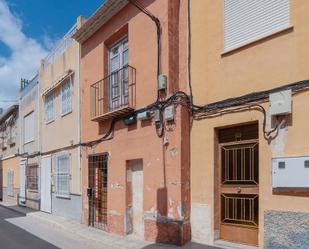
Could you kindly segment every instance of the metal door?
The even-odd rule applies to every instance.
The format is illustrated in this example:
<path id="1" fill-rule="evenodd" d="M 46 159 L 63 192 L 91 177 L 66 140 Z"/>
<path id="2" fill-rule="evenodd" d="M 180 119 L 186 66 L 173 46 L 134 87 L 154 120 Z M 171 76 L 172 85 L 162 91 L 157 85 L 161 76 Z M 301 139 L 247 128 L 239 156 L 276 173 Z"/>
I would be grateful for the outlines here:
<path id="1" fill-rule="evenodd" d="M 51 213 L 51 166 L 51 157 L 50 155 L 48 156 L 42 157 L 41 164 L 41 211 L 48 212 L 46 213 Z"/>
<path id="2" fill-rule="evenodd" d="M 89 168 L 89 174 L 88 172 L 89 182 L 88 194 L 89 202 L 89 225 L 99 229 L 106 230 L 107 228 L 107 206 L 108 174 L 107 155 L 105 154 L 103 155 L 97 155 L 89 156 L 88 160 Z"/>
<path id="3" fill-rule="evenodd" d="M 219 144 L 220 176 L 220 186 L 219 190 L 220 198 L 220 239 L 242 243 L 258 245 L 258 227 L 259 205 L 259 148 L 258 139 L 245 139 L 249 136 L 244 133 L 245 129 L 234 129 L 234 135 L 232 130 L 229 131 L 234 141 L 224 142 Z"/>

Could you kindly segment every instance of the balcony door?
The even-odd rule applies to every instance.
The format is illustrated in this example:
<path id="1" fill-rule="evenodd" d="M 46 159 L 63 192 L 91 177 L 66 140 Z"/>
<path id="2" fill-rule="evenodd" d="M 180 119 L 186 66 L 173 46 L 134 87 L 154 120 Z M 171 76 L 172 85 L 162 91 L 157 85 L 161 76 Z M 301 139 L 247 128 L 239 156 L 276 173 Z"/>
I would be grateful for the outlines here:
<path id="1" fill-rule="evenodd" d="M 128 105 L 129 98 L 128 89 L 129 88 L 128 83 L 128 41 L 127 37 L 116 44 L 112 46 L 109 50 L 109 76 L 110 74 L 109 81 L 109 110 L 110 112 L 126 106 Z"/>

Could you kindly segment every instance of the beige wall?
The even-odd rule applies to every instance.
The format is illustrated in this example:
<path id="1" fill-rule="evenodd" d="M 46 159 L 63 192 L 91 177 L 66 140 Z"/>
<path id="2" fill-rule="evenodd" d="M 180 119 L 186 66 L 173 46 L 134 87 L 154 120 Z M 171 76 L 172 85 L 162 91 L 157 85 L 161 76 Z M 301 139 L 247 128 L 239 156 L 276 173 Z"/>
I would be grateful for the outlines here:
<path id="1" fill-rule="evenodd" d="M 308 62 L 309 56 L 309 46 L 307 45 L 309 37 L 309 16 L 305 14 L 309 12 L 309 2 L 304 0 L 291 1 L 291 20 L 292 28 L 247 46 L 223 55 L 223 1 L 195 0 L 191 2 L 192 28 L 192 79 L 194 100 L 196 104 L 205 104 L 257 91 L 269 89 L 309 78 Z M 263 137 L 262 126 L 263 117 L 261 113 L 253 110 L 239 113 L 225 115 L 200 121 L 194 121 L 191 136 L 191 187 L 192 205 L 205 204 L 209 209 L 210 221 L 201 221 L 205 223 L 209 222 L 209 238 L 204 240 L 211 244 L 214 239 L 214 182 L 215 148 L 215 128 L 255 121 L 259 121 L 259 134 L 260 152 L 259 156 L 260 174 L 259 182 L 260 186 L 259 245 L 263 247 L 263 211 L 268 209 L 275 210 L 309 212 L 309 199 L 304 197 L 272 195 L 271 176 L 271 158 L 281 156 L 309 156 L 309 131 L 307 127 L 308 117 L 304 112 L 309 103 L 309 92 L 303 92 L 293 96 L 293 112 L 287 121 L 289 126 L 280 130 L 278 137 L 269 144 Z M 264 107 L 268 110 L 269 103 L 265 102 Z"/>
<path id="2" fill-rule="evenodd" d="M 70 170 L 71 174 L 70 189 L 70 193 L 78 195 L 81 194 L 81 183 L 80 185 L 81 177 L 81 170 L 79 166 L 79 152 L 80 154 L 78 147 L 74 149 L 66 150 L 56 153 L 52 155 L 52 171 L 54 172 L 58 171 L 56 169 L 56 165 L 57 156 L 65 153 L 69 153 L 70 157 Z M 52 187 L 52 191 L 55 192 L 55 178 L 53 178 Z"/>
<path id="3" fill-rule="evenodd" d="M 14 171 L 14 188 L 19 188 L 19 167 L 20 157 L 12 157 L 2 161 L 3 173 L 3 187 L 7 187 L 8 177 L 7 179 L 8 173 L 9 169 L 10 170 Z"/>
<path id="4" fill-rule="evenodd" d="M 20 117 L 19 121 L 20 129 L 20 152 L 21 154 L 25 153 L 29 153 L 30 154 L 40 150 L 39 145 L 39 125 L 38 121 L 39 119 L 38 115 L 39 115 L 38 111 L 39 111 L 38 93 L 39 89 L 37 84 L 34 86 L 27 86 L 29 87 L 33 87 L 29 90 L 26 89 L 22 90 L 26 92 L 26 93 L 21 95 L 20 100 Z M 25 116 L 26 116 L 32 112 L 34 112 L 34 118 L 35 134 L 34 141 L 26 143 L 25 144 L 24 137 L 24 120 Z"/>
<path id="5" fill-rule="evenodd" d="M 7 125 L 4 129 L 0 131 L 0 138 L 1 136 L 0 143 L 4 142 L 5 146 L 4 148 L 0 148 L 0 154 L 4 160 L 8 157 L 14 156 L 14 155 L 18 154 L 19 140 L 19 122 L 18 109 L 9 114 L 6 119 L 5 119 L 1 125 L 5 125 L 4 124 L 12 115 L 16 115 L 15 122 L 11 125 Z M 11 135 L 15 142 L 13 144 L 9 144 L 8 141 L 11 137 Z"/>
<path id="6" fill-rule="evenodd" d="M 71 145 L 72 141 L 76 145 L 79 141 L 79 112 L 78 108 L 79 102 L 78 94 L 79 90 L 79 73 L 78 69 L 79 59 L 78 60 L 79 52 L 79 45 L 74 41 L 56 60 L 45 69 L 41 65 L 40 74 L 40 88 L 41 94 L 69 70 L 73 70 L 75 72 L 72 76 L 73 81 L 72 102 L 72 112 L 63 116 L 61 114 L 61 88 L 60 86 L 54 89 L 55 98 L 54 101 L 54 121 L 47 124 L 45 122 L 45 116 L 44 97 L 40 96 L 40 112 L 42 113 L 40 121 L 41 123 L 41 133 L 42 137 L 41 142 L 42 152 L 46 152 L 52 150 Z"/>
<path id="7" fill-rule="evenodd" d="M 45 69 L 42 63 L 40 70 L 40 111 L 41 115 L 40 119 L 41 135 L 41 153 L 52 153 L 53 158 L 65 148 L 72 145 L 76 145 L 80 143 L 79 128 L 80 121 L 79 120 L 79 86 L 79 46 L 77 42 L 73 41 L 71 45 L 49 65 Z M 73 74 L 70 76 L 73 83 L 72 88 L 72 112 L 64 115 L 61 114 L 61 85 L 53 89 L 54 99 L 54 121 L 47 123 L 45 121 L 45 107 L 44 103 L 45 99 L 42 93 L 53 84 L 58 81 L 61 77 L 65 75 L 68 70 L 72 70 Z M 71 193 L 76 194 L 80 194 L 80 149 L 77 147 L 68 151 L 71 155 Z M 55 166 L 55 161 L 53 159 L 53 171 L 55 171 L 54 164 Z M 58 152 L 54 153 L 53 150 L 61 150 Z"/>

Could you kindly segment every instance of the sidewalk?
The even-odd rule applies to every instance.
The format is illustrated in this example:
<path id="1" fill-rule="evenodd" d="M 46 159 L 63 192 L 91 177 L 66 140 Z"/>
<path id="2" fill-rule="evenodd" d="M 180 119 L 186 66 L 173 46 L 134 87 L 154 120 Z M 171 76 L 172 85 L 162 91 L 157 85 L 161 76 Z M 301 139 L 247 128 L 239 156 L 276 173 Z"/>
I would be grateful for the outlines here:
<path id="1" fill-rule="evenodd" d="M 40 238 L 53 243 L 60 248 L 75 248 L 100 249 L 98 248 L 107 249 L 183 249 L 219 249 L 219 247 L 208 246 L 190 242 L 186 246 L 180 247 L 169 245 L 165 245 L 148 242 L 134 238 L 130 236 L 123 237 L 107 233 L 103 231 L 84 225 L 72 220 L 38 211 L 31 210 L 31 209 L 11 204 L 4 203 L 0 203 L 1 206 L 8 208 L 23 215 L 24 216 L 18 218 L 8 219 L 9 222 L 24 229 Z M 81 247 L 77 247 L 74 243 L 69 243 L 70 239 L 75 242 Z"/>
<path id="2" fill-rule="evenodd" d="M 38 211 L 25 207 L 19 206 L 14 202 L 4 202 L 0 201 L 0 205 L 3 207 L 7 208 L 16 212 L 22 215 L 27 215 L 27 214 L 32 212 L 36 212 Z"/>

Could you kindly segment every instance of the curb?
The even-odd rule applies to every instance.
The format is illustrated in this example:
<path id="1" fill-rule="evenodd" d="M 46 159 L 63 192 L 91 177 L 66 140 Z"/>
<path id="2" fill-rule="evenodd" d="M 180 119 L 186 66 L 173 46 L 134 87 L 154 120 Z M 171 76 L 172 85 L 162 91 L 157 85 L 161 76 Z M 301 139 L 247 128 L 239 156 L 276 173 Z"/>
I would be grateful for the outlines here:
<path id="1" fill-rule="evenodd" d="M 27 216 L 27 213 L 21 211 L 14 208 L 10 206 L 5 206 L 7 205 L 0 204 L 0 206 L 9 210 L 20 214 L 24 216 Z"/>

